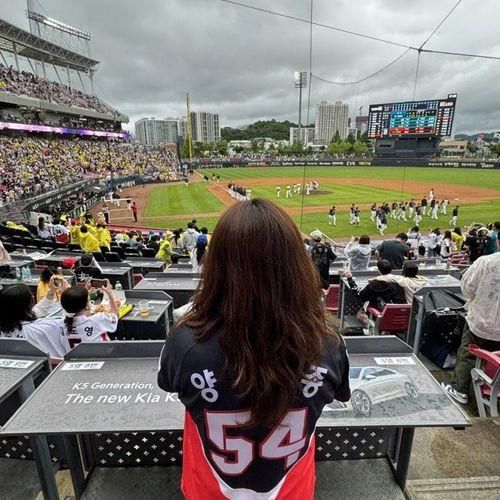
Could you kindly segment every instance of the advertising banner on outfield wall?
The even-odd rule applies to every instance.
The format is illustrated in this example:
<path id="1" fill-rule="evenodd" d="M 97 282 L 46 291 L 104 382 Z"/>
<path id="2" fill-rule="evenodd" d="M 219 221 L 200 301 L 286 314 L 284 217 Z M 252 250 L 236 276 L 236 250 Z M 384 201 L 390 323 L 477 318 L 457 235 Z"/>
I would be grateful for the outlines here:
<path id="1" fill-rule="evenodd" d="M 308 160 L 304 161 L 294 160 L 275 160 L 263 162 L 262 160 L 250 160 L 239 163 L 217 162 L 204 163 L 203 165 L 193 165 L 193 168 L 222 168 L 251 167 L 267 167 L 271 166 L 275 167 L 298 166 L 324 166 L 328 167 L 337 166 L 341 167 L 370 166 L 403 167 L 407 166 L 416 167 L 460 168 L 500 169 L 500 161 L 431 161 L 419 159 L 401 159 L 397 160 L 385 159 L 376 159 L 372 160 L 355 161 L 353 160 Z"/>

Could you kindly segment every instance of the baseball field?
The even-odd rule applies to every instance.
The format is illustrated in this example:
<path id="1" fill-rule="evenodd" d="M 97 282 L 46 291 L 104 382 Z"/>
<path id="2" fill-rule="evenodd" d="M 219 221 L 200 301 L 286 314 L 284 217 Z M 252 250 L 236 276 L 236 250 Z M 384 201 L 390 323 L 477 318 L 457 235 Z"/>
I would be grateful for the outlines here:
<path id="1" fill-rule="evenodd" d="M 316 228 L 333 237 L 348 237 L 354 234 L 377 234 L 375 226 L 370 220 L 369 206 L 373 203 L 418 200 L 427 195 L 432 187 L 437 200 L 445 198 L 451 200 L 446 215 L 439 214 L 439 221 L 433 221 L 427 215 L 419 225 L 423 231 L 437 227 L 448 228 L 452 207 L 460 205 L 458 223 L 462 227 L 473 222 L 491 222 L 500 219 L 500 170 L 415 167 L 287 167 L 246 167 L 242 168 L 203 169 L 191 176 L 188 187 L 181 183 L 149 185 L 128 189 L 124 194 L 135 199 L 139 208 L 139 220 L 137 225 L 164 229 L 169 228 L 184 227 L 191 219 L 196 218 L 199 226 L 206 226 L 212 231 L 223 210 L 236 201 L 228 194 L 228 183 L 233 182 L 251 190 L 251 196 L 273 200 L 287 210 L 304 233 L 308 233 Z M 294 195 L 290 198 L 285 198 L 286 185 L 303 184 L 310 181 L 317 181 L 320 189 L 309 196 Z M 357 228 L 349 224 L 349 207 L 352 202 L 361 208 L 361 223 Z M 408 230 L 413 223 L 389 220 L 387 234 Z M 123 210 L 113 213 L 112 222 L 119 224 L 130 224 L 131 215 Z M 328 220 L 328 210 L 333 204 L 337 209 L 337 226 L 330 226 Z M 212 174 L 220 175 L 220 183 L 203 181 L 204 174 L 212 180 Z M 276 186 L 281 186 L 281 198 L 276 197 Z"/>

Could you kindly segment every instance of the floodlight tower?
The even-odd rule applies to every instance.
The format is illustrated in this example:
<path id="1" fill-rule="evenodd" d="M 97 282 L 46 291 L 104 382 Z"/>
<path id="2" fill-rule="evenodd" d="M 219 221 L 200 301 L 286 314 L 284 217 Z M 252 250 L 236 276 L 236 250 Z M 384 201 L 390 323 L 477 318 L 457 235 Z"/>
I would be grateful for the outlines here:
<path id="1" fill-rule="evenodd" d="M 27 0 L 27 17 L 29 21 L 30 29 L 31 34 L 35 35 L 59 46 L 90 58 L 90 46 L 91 34 L 41 13 L 37 12 L 35 4 L 38 0 Z M 92 90 L 92 94 L 94 94 L 93 80 L 94 70 L 90 70 L 88 75 Z M 68 65 L 66 69 L 68 84 L 71 87 L 71 79 Z M 44 78 L 46 78 L 46 70 L 44 62 L 42 60 L 42 66 Z M 83 88 L 85 89 L 80 73 L 77 70 L 77 73 Z"/>
<path id="2" fill-rule="evenodd" d="M 295 72 L 294 74 L 295 88 L 299 88 L 299 109 L 298 132 L 298 142 L 301 142 L 301 124 L 302 102 L 302 89 L 307 88 L 307 72 Z"/>
<path id="3" fill-rule="evenodd" d="M 186 127 L 188 146 L 189 158 L 191 161 L 192 157 L 192 134 L 191 127 L 190 106 L 190 93 L 186 93 Z"/>

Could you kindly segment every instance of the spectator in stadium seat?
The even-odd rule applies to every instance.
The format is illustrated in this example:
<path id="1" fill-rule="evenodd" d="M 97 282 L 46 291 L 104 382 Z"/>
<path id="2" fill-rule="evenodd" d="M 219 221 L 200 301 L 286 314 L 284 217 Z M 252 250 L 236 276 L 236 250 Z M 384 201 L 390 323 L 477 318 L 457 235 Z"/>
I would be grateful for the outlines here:
<path id="1" fill-rule="evenodd" d="M 39 217 L 37 227 L 37 231 L 38 235 L 41 239 L 48 240 L 52 240 L 52 234 L 50 230 L 50 225 L 47 224 L 44 217 Z"/>
<path id="2" fill-rule="evenodd" d="M 249 498 L 313 498 L 315 477 L 314 447 L 314 429 L 323 407 L 334 399 L 345 402 L 350 398 L 348 361 L 343 341 L 327 326 L 319 276 L 304 248 L 299 230 L 285 211 L 268 201 L 256 199 L 231 206 L 221 217 L 214 231 L 202 272 L 203 286 L 194 294 L 193 308 L 181 318 L 169 335 L 161 355 L 158 383 L 164 391 L 177 392 L 186 409 L 184 433 L 182 490 L 186 498 L 233 498 L 244 490 Z M 288 434 L 295 437 L 292 455 L 279 451 Z M 235 446 L 226 446 L 226 432 L 230 426 Z M 232 460 L 223 458 L 231 447 Z M 276 250 L 279 249 L 280 265 L 276 265 Z"/>
<path id="3" fill-rule="evenodd" d="M 193 229 L 199 233 L 200 233 L 200 230 L 198 226 L 197 225 L 197 221 L 196 219 L 192 219 Z"/>
<path id="4" fill-rule="evenodd" d="M 206 235 L 200 234 L 198 238 L 196 246 L 191 252 L 190 256 L 193 269 L 193 272 L 201 272 L 203 264 L 203 261 L 207 247 L 208 241 Z"/>
<path id="5" fill-rule="evenodd" d="M 94 235 L 90 233 L 88 225 L 83 224 L 80 228 L 79 243 L 83 251 L 86 253 L 100 252 L 100 247 L 98 239 Z"/>
<path id="6" fill-rule="evenodd" d="M 70 242 L 70 232 L 68 228 L 65 223 L 64 223 L 59 219 L 54 219 L 53 224 L 51 228 L 51 232 L 56 242 L 66 245 Z"/>
<path id="7" fill-rule="evenodd" d="M 149 236 L 149 240 L 146 245 L 146 247 L 154 250 L 155 254 L 158 253 L 160 245 L 159 240 L 160 239 L 158 235 L 151 233 Z"/>
<path id="8" fill-rule="evenodd" d="M 72 218 L 70 228 L 70 243 L 73 244 L 80 244 L 80 225 L 79 225 L 77 220 Z"/>
<path id="9" fill-rule="evenodd" d="M 462 341 L 457 353 L 456 365 L 449 384 L 443 381 L 442 385 L 449 395 L 462 404 L 467 404 L 471 390 L 471 370 L 474 366 L 476 357 L 468 349 L 469 344 L 474 344 L 489 351 L 500 351 L 500 252 L 478 258 L 465 272 L 461 281 L 461 289 L 467 301 L 466 306 L 467 311 L 466 324 L 462 336 Z"/>
<path id="10" fill-rule="evenodd" d="M 83 279 L 82 276 L 89 278 L 102 279 L 103 277 L 102 269 L 100 267 L 92 254 L 84 254 L 77 265 L 74 270 L 77 280 L 81 281 Z"/>
<path id="11" fill-rule="evenodd" d="M 127 238 L 124 242 L 124 244 L 128 245 L 131 248 L 137 248 L 138 244 L 138 243 L 135 232 L 131 231 L 127 233 Z"/>
<path id="12" fill-rule="evenodd" d="M 408 239 L 406 233 L 399 233 L 394 240 L 389 240 L 383 241 L 376 251 L 376 255 L 381 259 L 387 260 L 391 263 L 392 269 L 401 269 L 405 260 L 409 258 L 408 247 L 406 243 Z"/>
<path id="13" fill-rule="evenodd" d="M 403 264 L 402 276 L 394 275 L 396 282 L 400 285 L 404 292 L 406 301 L 408 304 L 412 304 L 414 293 L 421 288 L 427 283 L 427 279 L 422 276 L 418 276 L 418 272 L 419 270 L 417 262 L 413 261 L 408 261 Z"/>
<path id="14" fill-rule="evenodd" d="M 65 279 L 56 286 L 55 275 L 50 278 L 49 285 L 49 290 L 45 298 L 35 305 L 34 298 L 28 286 L 24 284 L 20 284 L 0 290 L 0 337 L 19 338 L 25 338 L 36 345 L 40 346 L 44 352 L 50 352 L 60 356 L 64 355 L 64 350 L 60 348 L 61 343 L 58 339 L 60 328 L 54 324 L 54 318 L 46 318 L 47 315 L 59 310 L 59 303 L 56 299 L 56 294 L 64 291 L 69 285 Z M 47 342 L 38 342 L 39 337 L 45 337 Z"/>
<path id="15" fill-rule="evenodd" d="M 370 280 L 366 286 L 360 290 L 354 280 L 350 271 L 346 271 L 344 274 L 347 278 L 351 292 L 363 302 L 368 301 L 370 306 L 374 307 L 381 312 L 387 303 L 402 304 L 406 303 L 405 293 L 398 281 L 396 276 L 392 274 L 392 266 L 390 262 L 384 258 L 378 261 L 377 265 L 380 276 Z"/>
<path id="16" fill-rule="evenodd" d="M 440 229 L 436 228 L 437 229 L 432 230 L 428 236 L 427 246 L 428 250 L 428 257 L 436 257 L 440 255 L 441 245 L 441 241 L 442 239 Z"/>
<path id="17" fill-rule="evenodd" d="M 174 248 L 180 248 L 180 247 L 182 243 L 182 235 L 184 231 L 182 228 L 178 228 L 173 231 L 172 237 L 172 241 L 171 241 Z"/>
<path id="18" fill-rule="evenodd" d="M 168 231 L 167 233 L 159 245 L 159 249 L 155 257 L 163 260 L 167 263 L 170 263 L 173 250 L 172 245 L 169 238 Z"/>
<path id="19" fill-rule="evenodd" d="M 498 235 L 500 234 L 500 221 L 498 221 L 493 224 L 493 227 L 487 237 L 484 253 L 484 255 L 489 255 L 498 251 L 497 248 Z"/>
<path id="20" fill-rule="evenodd" d="M 350 258 L 350 271 L 356 271 L 366 270 L 368 269 L 372 251 L 370 243 L 370 237 L 367 235 L 363 235 L 358 239 L 353 237 L 346 247 L 344 252 Z"/>
<path id="21" fill-rule="evenodd" d="M 186 231 L 184 231 L 181 242 L 181 248 L 188 253 L 192 251 L 195 247 L 199 234 L 194 228 L 193 222 L 188 222 Z"/>
<path id="22" fill-rule="evenodd" d="M 36 301 L 39 302 L 46 297 L 50 289 L 50 280 L 52 276 L 56 274 L 55 269 L 48 267 L 41 272 L 37 285 Z M 56 290 L 55 295 L 55 300 L 60 300 L 60 292 Z"/>
<path id="23" fill-rule="evenodd" d="M 118 325 L 118 301 L 114 298 L 113 289 L 108 279 L 105 286 L 100 290 L 107 295 L 109 302 L 109 312 L 104 312 L 91 314 L 89 302 L 89 293 L 86 288 L 78 286 L 68 288 L 62 293 L 61 300 L 61 305 L 65 311 L 65 315 L 63 327 L 64 335 L 66 335 L 71 348 L 76 344 L 83 342 L 98 342 L 110 340 L 107 333 L 114 333 Z"/>
<path id="24" fill-rule="evenodd" d="M 105 247 L 109 249 L 111 244 L 112 239 L 111 234 L 104 224 L 97 224 L 96 231 L 96 236 L 101 247 Z"/>
<path id="25" fill-rule="evenodd" d="M 455 227 L 451 233 L 451 236 L 455 246 L 457 252 L 463 251 L 462 250 L 464 242 L 464 238 L 461 231 L 460 227 Z"/>
<path id="26" fill-rule="evenodd" d="M 202 235 L 203 234 L 206 235 L 207 239 L 207 244 L 211 243 L 210 242 L 210 236 L 208 232 L 208 228 L 204 226 L 205 227 L 202 227 L 200 231 Z"/>
<path id="27" fill-rule="evenodd" d="M 322 287 L 326 291 L 329 287 L 329 272 L 330 264 L 337 258 L 330 245 L 322 242 L 322 234 L 320 230 L 315 230 L 309 234 L 312 240 L 311 253 L 312 259 L 320 275 Z"/>
<path id="28" fill-rule="evenodd" d="M 11 256 L 5 248 L 2 241 L 0 239 L 0 265 L 4 265 L 9 264 L 12 260 Z"/>
<path id="29" fill-rule="evenodd" d="M 479 234 L 477 228 L 472 228 L 469 232 L 465 240 L 464 245 L 467 247 L 469 255 L 469 260 L 472 265 L 477 259 L 483 255 L 486 243 L 486 236 Z"/>

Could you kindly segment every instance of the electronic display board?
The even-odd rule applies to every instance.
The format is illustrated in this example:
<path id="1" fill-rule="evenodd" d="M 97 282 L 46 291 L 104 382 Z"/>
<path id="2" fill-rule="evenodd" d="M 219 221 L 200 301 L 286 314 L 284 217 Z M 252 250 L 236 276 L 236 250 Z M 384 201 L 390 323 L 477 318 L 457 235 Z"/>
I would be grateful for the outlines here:
<path id="1" fill-rule="evenodd" d="M 401 102 L 397 103 L 375 104 L 369 106 L 368 137 L 372 139 L 387 137 L 418 136 L 451 136 L 457 94 L 449 94 L 446 99 Z"/>

